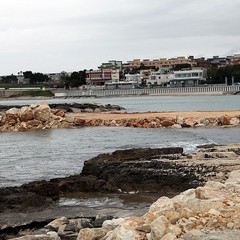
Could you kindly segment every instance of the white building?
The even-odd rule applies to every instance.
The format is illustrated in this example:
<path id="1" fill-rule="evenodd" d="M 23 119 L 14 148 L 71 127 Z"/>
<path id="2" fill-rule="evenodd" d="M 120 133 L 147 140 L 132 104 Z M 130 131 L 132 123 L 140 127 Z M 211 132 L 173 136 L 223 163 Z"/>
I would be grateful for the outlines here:
<path id="1" fill-rule="evenodd" d="M 178 86 L 176 87 L 183 86 L 196 86 L 206 81 L 207 73 L 206 69 L 202 68 L 192 68 L 194 69 L 189 69 L 177 71 L 174 71 L 174 77 L 171 81 L 170 79 L 170 86 Z"/>
<path id="2" fill-rule="evenodd" d="M 170 73 L 154 72 L 156 73 L 152 73 L 149 77 L 146 83 L 148 85 L 156 85 L 163 86 L 169 83 L 170 81 L 170 80 L 174 79 L 174 75 L 171 71 Z"/>
<path id="3" fill-rule="evenodd" d="M 165 73 L 159 72 L 152 73 L 147 81 L 148 86 L 149 85 L 154 85 L 165 86 L 168 84 L 173 87 L 188 86 L 196 86 L 206 81 L 207 73 L 206 75 L 206 70 L 202 68 L 194 68 L 192 69 L 184 69 L 182 70 Z"/>
<path id="4" fill-rule="evenodd" d="M 141 83 L 141 78 L 140 74 L 125 74 L 126 82 L 134 82 Z"/>

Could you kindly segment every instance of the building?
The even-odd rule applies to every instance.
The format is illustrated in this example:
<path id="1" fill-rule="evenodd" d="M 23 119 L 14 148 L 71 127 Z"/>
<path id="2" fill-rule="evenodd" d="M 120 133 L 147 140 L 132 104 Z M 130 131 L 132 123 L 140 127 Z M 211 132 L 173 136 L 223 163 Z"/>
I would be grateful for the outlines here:
<path id="1" fill-rule="evenodd" d="M 174 75 L 172 80 L 170 80 L 170 86 L 175 87 L 194 86 L 196 86 L 200 84 L 205 82 L 207 77 L 207 73 L 206 69 L 202 68 L 194 68 L 192 69 L 187 69 L 178 71 L 174 71 Z"/>
<path id="2" fill-rule="evenodd" d="M 174 79 L 174 76 L 173 72 L 165 72 L 159 71 L 151 74 L 146 82 L 147 85 L 151 85 L 166 86 L 170 81 Z"/>
<path id="3" fill-rule="evenodd" d="M 240 64 L 240 54 L 235 54 L 232 56 L 231 56 L 226 57 L 230 59 L 230 64 L 235 65 Z"/>
<path id="4" fill-rule="evenodd" d="M 102 63 L 100 67 L 97 68 L 101 69 L 112 69 L 121 71 L 123 68 L 123 66 L 122 61 L 111 60 L 107 63 Z"/>
<path id="5" fill-rule="evenodd" d="M 196 65 L 196 64 L 195 60 L 191 57 L 188 58 L 184 57 L 180 56 L 182 57 L 171 58 L 171 59 L 164 58 L 149 60 L 151 59 L 145 59 L 141 60 L 139 59 L 135 59 L 131 61 L 128 61 L 127 64 L 124 65 L 124 68 L 128 68 L 133 69 L 144 67 L 151 69 L 162 68 L 166 68 L 170 69 L 178 65 L 188 65 L 191 67 L 195 67 Z"/>
<path id="6" fill-rule="evenodd" d="M 100 70 L 94 70 L 86 71 L 86 81 L 87 85 L 103 85 L 108 81 L 112 81 L 112 70 L 108 69 L 104 69 Z"/>
<path id="7" fill-rule="evenodd" d="M 209 62 L 213 65 L 217 65 L 219 67 L 225 66 L 230 64 L 231 62 L 230 58 L 226 57 L 213 56 L 213 58 L 208 58 L 207 61 Z"/>
<path id="8" fill-rule="evenodd" d="M 125 78 L 126 82 L 134 82 L 141 83 L 141 78 L 140 74 L 125 74 Z"/>
<path id="9" fill-rule="evenodd" d="M 203 68 L 193 68 L 191 69 L 185 69 L 178 71 L 170 71 L 166 72 L 160 71 L 153 73 L 148 77 L 150 78 L 146 81 L 147 85 L 169 86 L 174 87 L 195 86 L 205 82 L 207 77 L 206 70 Z"/>

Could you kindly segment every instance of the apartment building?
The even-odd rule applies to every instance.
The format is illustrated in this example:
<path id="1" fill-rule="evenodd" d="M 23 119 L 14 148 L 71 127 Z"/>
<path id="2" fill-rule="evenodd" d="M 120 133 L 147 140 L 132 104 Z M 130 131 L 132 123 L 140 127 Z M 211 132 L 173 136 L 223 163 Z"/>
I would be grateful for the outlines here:
<path id="1" fill-rule="evenodd" d="M 117 69 L 101 69 L 97 70 L 94 70 L 86 71 L 86 81 L 88 85 L 104 85 L 106 81 L 107 82 L 111 81 L 114 82 L 118 82 L 120 79 L 120 71 Z"/>
<path id="2" fill-rule="evenodd" d="M 213 56 L 212 58 L 208 58 L 207 61 L 211 63 L 212 65 L 216 65 L 220 67 L 223 66 L 229 65 L 231 62 L 230 58 L 226 57 Z"/>
<path id="3" fill-rule="evenodd" d="M 177 71 L 173 71 L 165 72 L 159 71 L 151 74 L 148 79 L 146 83 L 149 85 L 157 85 L 162 86 L 168 84 L 169 86 L 176 87 L 192 86 L 196 86 L 206 81 L 207 74 L 205 69 L 203 68 L 193 68 L 191 69 L 185 69 Z"/>
<path id="4" fill-rule="evenodd" d="M 142 66 L 144 66 L 150 68 L 168 68 L 168 69 L 172 68 L 177 65 L 184 64 L 189 64 L 191 67 L 196 66 L 196 61 L 191 58 L 188 58 L 180 56 L 180 57 L 168 59 L 167 58 L 153 59 L 154 60 L 146 59 L 142 59 L 144 60 L 139 59 L 135 59 L 131 61 L 127 61 L 127 64 L 124 65 L 125 68 L 139 68 Z"/>
<path id="5" fill-rule="evenodd" d="M 240 54 L 235 54 L 232 56 L 231 56 L 226 57 L 230 59 L 230 64 L 235 65 L 240 64 Z"/>
<path id="6" fill-rule="evenodd" d="M 106 63 L 102 63 L 101 66 L 97 67 L 100 69 L 113 69 L 121 71 L 123 69 L 123 65 L 122 61 L 111 60 Z"/>

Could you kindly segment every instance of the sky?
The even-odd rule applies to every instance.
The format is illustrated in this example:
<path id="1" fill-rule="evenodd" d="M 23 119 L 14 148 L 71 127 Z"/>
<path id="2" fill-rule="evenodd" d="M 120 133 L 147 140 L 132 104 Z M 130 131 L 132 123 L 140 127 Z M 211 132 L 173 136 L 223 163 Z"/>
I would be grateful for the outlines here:
<path id="1" fill-rule="evenodd" d="M 125 62 L 135 59 L 149 59 L 170 58 L 181 56 L 210 57 L 214 55 L 225 56 L 240 53 L 240 16 L 239 12 L 240 6 L 240 0 L 104 0 L 0 0 L 0 75 L 16 74 L 21 71 L 26 71 L 50 73 L 79 71 L 85 69 L 95 69 L 103 63 L 112 60 L 119 60 Z"/>

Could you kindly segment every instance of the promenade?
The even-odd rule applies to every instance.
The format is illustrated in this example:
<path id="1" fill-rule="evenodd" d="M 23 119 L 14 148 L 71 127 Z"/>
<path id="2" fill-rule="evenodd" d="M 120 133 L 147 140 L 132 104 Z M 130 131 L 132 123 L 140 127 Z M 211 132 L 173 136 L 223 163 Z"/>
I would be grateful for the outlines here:
<path id="1" fill-rule="evenodd" d="M 94 89 L 86 90 L 54 90 L 55 96 L 64 97 L 103 97 L 120 96 L 137 95 L 135 96 L 142 95 L 213 95 L 234 94 L 240 91 L 240 86 L 234 85 L 229 86 L 223 85 L 217 85 L 215 86 L 208 86 L 186 87 L 178 87 L 172 88 L 166 87 L 150 88 L 134 89 L 136 88 L 128 89 L 119 89 L 107 90 L 103 89 L 93 90 Z"/>

